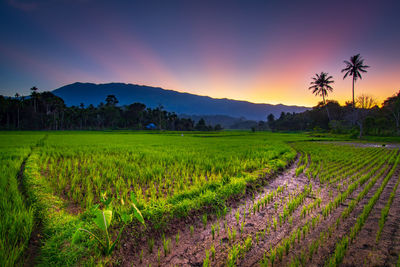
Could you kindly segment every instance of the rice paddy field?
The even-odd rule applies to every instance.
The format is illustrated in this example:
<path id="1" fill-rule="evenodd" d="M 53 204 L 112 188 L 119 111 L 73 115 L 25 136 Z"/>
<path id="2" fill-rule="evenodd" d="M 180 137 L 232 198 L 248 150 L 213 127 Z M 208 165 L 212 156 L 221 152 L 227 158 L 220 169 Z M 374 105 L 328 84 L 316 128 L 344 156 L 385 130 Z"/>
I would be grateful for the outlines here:
<path id="1" fill-rule="evenodd" d="M 91 266 L 95 265 L 112 266 L 400 266 L 400 190 L 399 148 L 397 144 L 363 143 L 334 138 L 312 137 L 306 134 L 252 133 L 238 131 L 213 133 L 141 132 L 0 132 L 0 209 L 0 266 Z"/>

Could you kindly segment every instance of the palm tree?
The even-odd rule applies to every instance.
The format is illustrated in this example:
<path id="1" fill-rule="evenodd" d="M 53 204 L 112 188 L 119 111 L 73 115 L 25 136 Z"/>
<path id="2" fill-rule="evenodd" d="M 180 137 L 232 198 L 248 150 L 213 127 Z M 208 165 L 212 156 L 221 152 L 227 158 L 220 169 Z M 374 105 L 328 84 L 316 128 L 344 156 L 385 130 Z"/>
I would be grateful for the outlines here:
<path id="1" fill-rule="evenodd" d="M 328 108 L 326 104 L 325 98 L 328 94 L 328 90 L 330 92 L 334 91 L 330 84 L 334 83 L 334 81 L 330 79 L 334 78 L 332 76 L 328 76 L 328 73 L 322 71 L 319 75 L 318 73 L 312 78 L 313 80 L 310 84 L 312 85 L 308 88 L 313 91 L 312 92 L 313 94 L 322 96 L 323 100 L 323 103 L 326 108 L 328 116 L 329 121 L 330 120 L 330 116 Z"/>
<path id="2" fill-rule="evenodd" d="M 35 114 L 37 110 L 37 96 L 38 92 L 37 94 L 38 88 L 35 86 L 30 89 L 31 91 L 31 97 L 33 98 L 34 108 Z"/>
<path id="3" fill-rule="evenodd" d="M 343 78 L 344 80 L 347 76 L 351 76 L 353 77 L 352 90 L 353 108 L 353 110 L 355 106 L 354 89 L 354 85 L 356 81 L 358 78 L 362 79 L 361 73 L 359 72 L 367 72 L 365 69 L 370 67 L 366 65 L 364 65 L 364 61 L 361 57 L 360 54 L 356 54 L 358 55 L 355 55 L 350 58 L 350 62 L 346 60 L 344 62 L 346 65 L 346 67 L 340 71 L 342 72 L 346 72 Z"/>
<path id="4" fill-rule="evenodd" d="M 20 96 L 18 92 L 15 94 L 15 97 L 17 105 L 17 127 L 19 130 L 19 124 L 20 118 L 19 120 L 20 115 L 19 117 L 20 105 L 20 100 L 19 98 Z"/>

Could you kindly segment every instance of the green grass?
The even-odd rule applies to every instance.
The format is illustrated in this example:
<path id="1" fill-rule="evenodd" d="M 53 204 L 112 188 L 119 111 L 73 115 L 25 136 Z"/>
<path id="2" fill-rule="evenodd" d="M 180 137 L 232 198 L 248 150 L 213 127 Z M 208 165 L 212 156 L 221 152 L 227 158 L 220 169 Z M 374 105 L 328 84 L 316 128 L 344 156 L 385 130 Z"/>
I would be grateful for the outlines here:
<path id="1" fill-rule="evenodd" d="M 22 189 L 17 177 L 20 170 L 20 167 L 24 160 L 29 154 L 33 145 L 40 139 L 41 135 L 32 135 L 28 134 L 22 135 L 13 135 L 0 133 L 0 138 L 0 228 L 0 266 L 13 266 L 23 264 L 23 253 L 28 244 L 34 224 L 34 214 L 33 209 L 28 206 L 20 190 Z"/>
<path id="2" fill-rule="evenodd" d="M 1 213 L 7 215 L 1 217 L 0 266 L 10 266 L 21 263 L 34 223 L 41 223 L 42 246 L 36 261 L 40 266 L 88 264 L 99 262 L 106 263 L 111 259 L 102 257 L 93 240 L 76 231 L 80 228 L 96 231 L 93 221 L 94 214 L 91 207 L 99 202 L 101 193 L 106 192 L 108 196 L 116 199 L 114 206 L 118 225 L 119 215 L 130 202 L 129 196 L 131 192 L 135 193 L 140 208 L 150 227 L 163 228 L 170 218 L 187 216 L 190 212 L 209 207 L 224 210 L 225 201 L 233 196 L 242 194 L 249 185 L 257 185 L 259 175 L 271 173 L 282 169 L 296 156 L 296 151 L 286 142 L 310 139 L 305 134 L 294 134 L 250 133 L 241 131 L 210 133 L 186 133 L 182 136 L 175 132 L 157 133 L 120 131 L 116 132 L 87 132 L 2 132 L 0 144 L 1 176 L 0 191 Z M 26 159 L 23 182 L 26 200 L 22 195 L 18 187 L 17 174 L 24 159 Z M 76 212 L 70 211 L 73 206 Z"/>
<path id="3" fill-rule="evenodd" d="M 104 264 L 113 264 L 110 257 L 103 257 L 94 240 L 76 230 L 84 228 L 95 232 L 93 205 L 98 204 L 102 193 L 114 199 L 115 227 L 109 230 L 115 235 L 121 225 L 120 215 L 131 203 L 130 194 L 134 193 L 141 211 L 149 228 L 162 231 L 172 219 L 200 213 L 199 221 L 206 227 L 213 218 L 213 209 L 217 215 L 226 214 L 226 204 L 229 199 L 243 195 L 248 189 L 252 190 L 261 184 L 260 178 L 283 169 L 296 157 L 298 151 L 303 152 L 296 175 L 305 175 L 310 179 L 317 179 L 328 186 L 340 184 L 344 193 L 337 198 L 333 198 L 330 207 L 320 207 L 327 214 L 344 200 L 357 187 L 368 180 L 378 170 L 379 165 L 390 155 L 379 148 L 357 148 L 350 146 L 340 146 L 340 154 L 336 145 L 301 141 L 320 140 L 335 140 L 335 136 L 309 136 L 305 134 L 288 134 L 236 131 L 209 133 L 191 133 L 165 132 L 85 132 L 0 132 L 0 156 L 1 166 L 0 201 L 2 216 L 0 220 L 1 245 L 0 266 L 20 264 L 34 224 L 41 221 L 43 241 L 37 263 L 42 266 L 54 266 Z M 275 230 L 286 225 L 295 210 L 303 208 L 305 217 L 319 205 L 316 199 L 312 206 L 303 207 L 303 200 L 308 194 L 315 193 L 310 187 L 299 188 L 299 195 L 283 200 L 281 213 L 270 222 Z M 232 228 L 230 238 L 232 245 L 227 264 L 233 264 L 255 244 L 258 238 L 249 237 L 240 244 L 242 236 L 237 236 L 236 229 Z M 276 194 L 267 195 L 250 207 L 248 216 L 259 211 L 266 204 L 274 202 L 278 194 L 286 188 L 277 188 Z M 273 250 L 275 262 L 286 255 L 290 247 L 289 238 Z M 27 158 L 23 181 L 25 199 L 18 187 L 17 174 L 24 158 Z M 305 225 L 304 236 L 319 223 L 319 217 Z M 163 245 L 164 255 L 170 254 L 171 240 L 166 238 Z M 160 253 L 154 245 L 154 239 L 149 239 L 149 250 Z M 236 224 L 244 226 L 245 213 L 241 222 L 239 212 Z M 212 224 L 210 235 L 220 231 Z M 298 231 L 294 231 L 290 243 L 295 241 Z M 179 235 L 176 235 L 174 244 L 179 242 Z"/>
<path id="4" fill-rule="evenodd" d="M 39 166 L 41 175 L 45 177 L 56 194 L 71 203 L 78 205 L 83 209 L 88 208 L 98 201 L 99 196 L 103 192 L 129 203 L 129 193 L 133 191 L 137 197 L 139 207 L 143 212 L 144 218 L 160 225 L 172 217 L 183 217 L 193 210 L 198 210 L 205 206 L 223 207 L 225 200 L 234 195 L 241 194 L 248 184 L 256 181 L 260 172 L 270 173 L 283 168 L 295 157 L 296 153 L 285 141 L 307 138 L 301 135 L 250 134 L 239 132 L 195 134 L 180 135 L 171 133 L 165 134 L 64 134 L 50 135 L 40 152 Z"/>

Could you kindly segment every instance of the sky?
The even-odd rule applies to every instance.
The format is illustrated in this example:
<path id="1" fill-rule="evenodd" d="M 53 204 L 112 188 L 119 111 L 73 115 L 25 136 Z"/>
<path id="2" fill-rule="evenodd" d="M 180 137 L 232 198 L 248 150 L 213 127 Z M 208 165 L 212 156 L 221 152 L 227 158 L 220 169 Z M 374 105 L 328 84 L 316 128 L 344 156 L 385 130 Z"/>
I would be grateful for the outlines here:
<path id="1" fill-rule="evenodd" d="M 328 72 L 334 79 L 334 91 L 327 96 L 342 103 L 351 99 L 351 79 L 343 79 L 344 61 L 359 53 L 370 67 L 361 80 L 356 81 L 356 95 L 369 94 L 380 102 L 400 90 L 400 0 L 329 1 L 245 0 L 240 1 L 170 0 L 124 1 L 84 0 L 0 0 L 0 95 L 29 94 L 32 86 L 38 87 L 40 91 L 52 90 L 74 82 L 88 82 L 99 83 L 120 82 L 146 85 L 220 98 L 227 98 L 262 103 L 315 106 L 322 98 L 314 95 L 308 89 L 312 77 L 321 71 Z"/>

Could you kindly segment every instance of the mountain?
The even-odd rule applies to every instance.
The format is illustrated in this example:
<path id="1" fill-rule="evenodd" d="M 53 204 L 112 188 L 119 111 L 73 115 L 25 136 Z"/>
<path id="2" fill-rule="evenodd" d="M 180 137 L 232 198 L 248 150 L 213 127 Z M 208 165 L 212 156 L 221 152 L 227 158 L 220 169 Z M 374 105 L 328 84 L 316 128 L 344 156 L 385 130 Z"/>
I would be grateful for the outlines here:
<path id="1" fill-rule="evenodd" d="M 144 103 L 147 106 L 153 108 L 162 105 L 164 109 L 178 114 L 195 115 L 222 115 L 253 120 L 266 120 L 266 116 L 271 113 L 278 117 L 281 112 L 300 113 L 310 108 L 299 106 L 294 106 L 263 104 L 258 104 L 245 101 L 241 101 L 228 99 L 220 99 L 163 89 L 158 87 L 154 87 L 131 84 L 117 83 L 98 84 L 88 83 L 73 83 L 54 90 L 53 93 L 63 99 L 68 106 L 74 105 L 78 106 L 82 102 L 86 106 L 90 104 L 97 105 L 101 102 L 105 102 L 107 95 L 112 94 L 116 96 L 119 101 L 119 105 L 127 105 L 136 102 Z"/>

